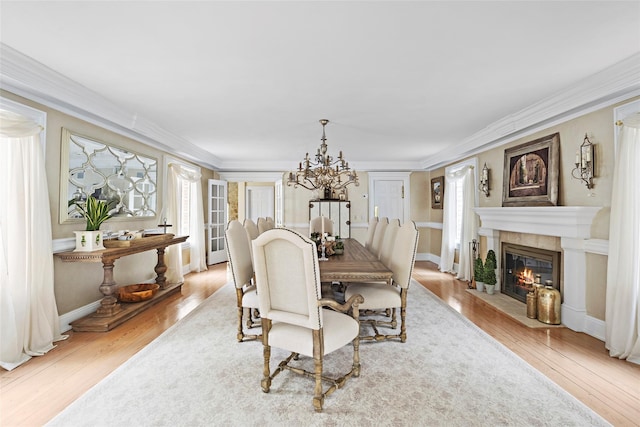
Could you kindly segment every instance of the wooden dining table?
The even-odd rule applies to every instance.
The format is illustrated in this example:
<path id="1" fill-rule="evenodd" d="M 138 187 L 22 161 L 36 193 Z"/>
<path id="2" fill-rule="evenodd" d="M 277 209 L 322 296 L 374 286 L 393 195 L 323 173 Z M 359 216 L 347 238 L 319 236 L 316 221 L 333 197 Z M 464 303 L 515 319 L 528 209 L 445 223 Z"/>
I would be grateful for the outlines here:
<path id="1" fill-rule="evenodd" d="M 320 275 L 321 282 L 364 282 L 383 281 L 392 282 L 392 271 L 379 260 L 376 255 L 367 250 L 360 242 L 353 238 L 343 239 L 344 245 L 344 253 L 341 255 L 333 255 L 329 256 L 327 261 L 319 261 Z"/>

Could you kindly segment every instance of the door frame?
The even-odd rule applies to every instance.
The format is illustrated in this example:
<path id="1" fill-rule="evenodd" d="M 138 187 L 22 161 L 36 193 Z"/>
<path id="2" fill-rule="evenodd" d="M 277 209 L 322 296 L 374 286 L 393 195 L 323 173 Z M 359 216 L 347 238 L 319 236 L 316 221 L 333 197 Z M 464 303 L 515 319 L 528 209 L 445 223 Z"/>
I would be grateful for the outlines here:
<path id="1" fill-rule="evenodd" d="M 228 181 L 212 179 L 207 179 L 207 242 L 206 247 L 207 255 L 206 259 L 208 265 L 216 264 L 222 262 L 227 261 L 227 253 L 225 245 L 224 236 L 228 220 Z M 211 195 L 211 189 L 212 185 L 220 186 L 224 188 L 223 205 L 224 217 L 221 222 L 213 225 L 211 216 L 212 208 L 211 204 L 212 200 Z M 219 249 L 215 252 L 211 250 L 212 231 L 214 226 L 218 226 L 222 231 L 221 236 L 216 236 L 217 238 L 221 238 L 224 243 L 223 245 L 223 249 Z"/>

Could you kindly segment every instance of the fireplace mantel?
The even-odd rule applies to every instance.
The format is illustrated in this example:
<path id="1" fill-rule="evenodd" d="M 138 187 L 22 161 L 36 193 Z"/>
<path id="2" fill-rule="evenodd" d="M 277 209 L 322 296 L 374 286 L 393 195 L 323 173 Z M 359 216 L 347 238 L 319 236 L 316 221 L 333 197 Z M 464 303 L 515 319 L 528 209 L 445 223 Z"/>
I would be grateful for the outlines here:
<path id="1" fill-rule="evenodd" d="M 480 216 L 481 224 L 479 234 L 487 238 L 487 248 L 500 254 L 500 232 L 502 231 L 559 237 L 562 249 L 563 277 L 563 284 L 562 323 L 571 329 L 580 332 L 587 331 L 586 294 L 586 262 L 585 243 L 590 239 L 592 222 L 601 207 L 567 206 L 545 206 L 543 207 L 499 207 L 475 208 L 475 212 Z"/>
<path id="2" fill-rule="evenodd" d="M 593 219 L 601 207 L 570 206 L 545 206 L 543 207 L 499 207 L 475 208 L 475 212 L 480 216 L 482 228 L 488 229 L 562 237 L 585 239 L 591 238 L 591 226 Z"/>

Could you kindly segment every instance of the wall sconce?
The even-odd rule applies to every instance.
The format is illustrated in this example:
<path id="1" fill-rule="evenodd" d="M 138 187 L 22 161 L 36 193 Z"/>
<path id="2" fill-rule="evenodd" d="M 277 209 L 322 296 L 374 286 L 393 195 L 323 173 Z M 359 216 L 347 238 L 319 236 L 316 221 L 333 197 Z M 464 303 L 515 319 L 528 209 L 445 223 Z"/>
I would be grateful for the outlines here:
<path id="1" fill-rule="evenodd" d="M 572 176 L 576 179 L 582 180 L 586 185 L 588 189 L 592 189 L 594 185 L 593 182 L 595 167 L 595 155 L 594 146 L 588 138 L 586 132 L 585 135 L 584 140 L 576 154 L 575 161 L 575 167 L 572 171 Z"/>
<path id="2" fill-rule="evenodd" d="M 479 189 L 481 191 L 488 197 L 490 193 L 489 182 L 489 169 L 485 163 L 483 168 L 481 172 L 480 182 Z"/>

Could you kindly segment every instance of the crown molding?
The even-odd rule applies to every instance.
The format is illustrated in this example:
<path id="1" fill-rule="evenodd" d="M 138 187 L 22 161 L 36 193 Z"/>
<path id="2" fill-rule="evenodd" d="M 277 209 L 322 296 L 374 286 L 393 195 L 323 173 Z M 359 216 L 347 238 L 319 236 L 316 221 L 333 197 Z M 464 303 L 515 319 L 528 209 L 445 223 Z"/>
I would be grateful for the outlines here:
<path id="1" fill-rule="evenodd" d="M 0 55 L 2 62 L 0 69 L 0 88 L 49 107 L 193 162 L 203 167 L 218 171 L 286 171 L 291 169 L 291 165 L 278 162 L 271 163 L 244 161 L 234 161 L 224 162 L 211 153 L 168 131 L 157 124 L 117 105 L 87 88 L 0 42 Z M 364 171 L 383 171 L 398 170 L 411 171 L 436 169 L 461 159 L 504 144 L 587 113 L 625 100 L 640 95 L 640 52 L 569 87 L 565 90 L 495 122 L 458 144 L 422 160 L 402 162 L 351 162 L 354 169 Z"/>
<path id="2" fill-rule="evenodd" d="M 170 132 L 151 121 L 113 103 L 101 95 L 49 68 L 5 44 L 0 42 L 0 56 L 2 60 L 2 66 L 0 70 L 0 88 L 34 101 L 69 115 L 162 150 L 189 160 L 202 166 L 214 170 L 219 168 L 220 160 L 209 152 Z"/>
<path id="3" fill-rule="evenodd" d="M 588 77 L 558 93 L 497 121 L 458 144 L 429 157 L 420 163 L 423 169 L 430 170 L 444 166 L 457 160 L 504 144 L 544 129 L 625 100 L 640 95 L 640 53 L 637 53 L 599 72 Z"/>

